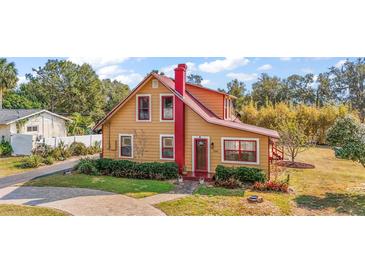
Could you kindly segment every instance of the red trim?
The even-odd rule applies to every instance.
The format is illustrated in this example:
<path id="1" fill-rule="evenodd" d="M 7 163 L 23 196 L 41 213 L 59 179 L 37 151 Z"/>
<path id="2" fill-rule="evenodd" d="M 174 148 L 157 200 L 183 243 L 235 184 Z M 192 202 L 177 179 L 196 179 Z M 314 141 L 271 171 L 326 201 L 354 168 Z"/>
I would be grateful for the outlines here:
<path id="1" fill-rule="evenodd" d="M 174 157 L 174 146 L 172 147 L 164 147 L 164 139 L 172 138 L 174 143 L 174 137 L 170 137 L 164 136 L 166 137 L 162 137 L 161 140 L 162 144 L 161 145 L 161 158 L 164 159 L 173 159 Z M 172 155 L 168 157 L 165 157 L 164 155 L 164 151 L 167 150 L 172 150 Z"/>
<path id="2" fill-rule="evenodd" d="M 227 161 L 234 161 L 236 160 L 227 159 L 226 156 L 226 152 L 229 151 L 238 151 L 239 159 L 242 159 L 242 152 L 255 152 L 254 156 L 255 156 L 254 160 L 252 161 L 247 161 L 239 160 L 236 162 L 256 162 L 257 160 L 257 141 L 253 140 L 239 140 L 225 139 L 224 142 L 224 160 Z M 245 150 L 241 149 L 241 142 L 251 142 L 255 143 L 255 149 L 253 150 Z M 238 142 L 239 146 L 238 145 L 238 150 L 228 149 L 226 149 L 226 142 L 230 142 L 231 141 Z"/>
<path id="3" fill-rule="evenodd" d="M 164 120 L 172 120 L 174 119 L 173 115 L 174 117 L 174 101 L 173 97 L 175 97 L 171 95 L 167 95 L 165 96 L 161 96 L 161 117 L 162 115 L 161 119 Z M 170 118 L 165 118 L 165 99 L 167 98 L 172 98 L 172 117 Z"/>
<path id="4" fill-rule="evenodd" d="M 175 89 L 181 98 L 174 96 L 174 117 L 175 121 L 174 123 L 175 155 L 175 161 L 179 168 L 179 172 L 181 173 L 185 164 L 185 104 L 183 100 L 185 93 L 186 72 L 187 66 L 184 64 L 179 64 L 177 68 L 175 68 Z"/>
<path id="5" fill-rule="evenodd" d="M 144 121 L 149 120 L 150 120 L 150 97 L 148 96 L 141 96 L 137 97 L 138 99 L 138 120 Z M 141 103 L 141 102 L 143 98 L 147 98 L 148 100 L 148 108 L 142 108 Z M 148 118 L 146 119 L 142 119 L 141 115 L 141 111 L 144 110 L 148 110 Z"/>
<path id="6" fill-rule="evenodd" d="M 206 138 L 195 138 L 194 141 L 194 166 L 195 172 L 208 172 L 208 139 Z M 197 149 L 197 142 L 200 141 L 204 141 L 205 143 L 205 170 L 197 169 L 197 152 L 196 147 Z"/>

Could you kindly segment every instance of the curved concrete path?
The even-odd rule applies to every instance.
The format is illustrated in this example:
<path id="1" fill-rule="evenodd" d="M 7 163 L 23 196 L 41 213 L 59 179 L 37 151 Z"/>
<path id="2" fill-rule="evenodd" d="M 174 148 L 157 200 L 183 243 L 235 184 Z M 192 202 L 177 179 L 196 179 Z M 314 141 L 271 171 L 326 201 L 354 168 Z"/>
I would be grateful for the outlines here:
<path id="1" fill-rule="evenodd" d="M 19 204 L 48 207 L 59 209 L 68 212 L 73 215 L 82 216 L 164 216 L 164 213 L 146 202 L 123 195 L 102 191 L 89 189 L 77 188 L 51 187 L 21 187 L 8 187 L 0 189 L 0 204 Z"/>

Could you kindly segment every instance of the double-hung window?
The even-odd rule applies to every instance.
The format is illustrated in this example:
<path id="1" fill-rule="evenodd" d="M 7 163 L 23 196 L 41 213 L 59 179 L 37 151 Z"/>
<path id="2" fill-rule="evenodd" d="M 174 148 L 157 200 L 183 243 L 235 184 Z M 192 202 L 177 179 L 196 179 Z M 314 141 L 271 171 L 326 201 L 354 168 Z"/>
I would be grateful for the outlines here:
<path id="1" fill-rule="evenodd" d="M 127 134 L 120 134 L 120 157 L 133 158 L 133 135 Z"/>
<path id="2" fill-rule="evenodd" d="M 151 96 L 149 95 L 137 95 L 137 121 L 151 121 Z"/>
<path id="3" fill-rule="evenodd" d="M 161 120 L 164 121 L 172 121 L 174 118 L 173 110 L 174 104 L 174 97 L 171 95 L 161 95 Z"/>
<path id="4" fill-rule="evenodd" d="M 258 163 L 258 140 L 247 140 L 243 139 L 223 138 L 222 141 L 223 148 L 222 153 L 222 160 L 227 162 L 248 163 Z"/>
<path id="5" fill-rule="evenodd" d="M 172 135 L 160 135 L 160 157 L 161 159 L 172 160 L 174 159 L 174 136 Z"/>

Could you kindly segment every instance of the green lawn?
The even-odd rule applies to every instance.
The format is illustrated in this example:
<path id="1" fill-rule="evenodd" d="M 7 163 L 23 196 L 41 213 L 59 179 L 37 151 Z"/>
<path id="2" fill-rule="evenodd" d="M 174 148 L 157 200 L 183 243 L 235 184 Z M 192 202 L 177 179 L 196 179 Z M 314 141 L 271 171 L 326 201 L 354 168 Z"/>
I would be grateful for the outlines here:
<path id="1" fill-rule="evenodd" d="M 21 160 L 25 157 L 6 157 L 4 158 L 0 158 L 0 178 L 3 177 L 15 174 L 24 172 L 26 170 L 18 168 L 17 165 L 21 163 Z"/>
<path id="2" fill-rule="evenodd" d="M 42 186 L 65 187 L 71 187 L 95 189 L 123 194 L 136 198 L 140 198 L 171 191 L 176 187 L 172 183 L 155 180 L 144 180 L 119 178 L 108 176 L 92 176 L 81 174 L 71 174 L 69 175 L 54 175 L 41 178 L 27 182 L 24 186 Z"/>
<path id="3" fill-rule="evenodd" d="M 228 189 L 220 187 L 214 187 L 200 186 L 195 190 L 194 194 L 204 195 L 213 196 L 243 196 L 244 192 L 244 190 L 242 189 Z"/>
<path id="4" fill-rule="evenodd" d="M 287 169 L 283 175 L 290 174 L 290 186 L 295 190 L 295 194 L 273 193 L 268 193 L 249 191 L 245 191 L 244 196 L 240 195 L 233 195 L 232 190 L 223 190 L 215 188 L 200 187 L 195 193 L 195 195 L 177 200 L 161 203 L 156 206 L 169 215 L 365 215 L 365 168 L 359 164 L 348 160 L 343 160 L 335 158 L 333 150 L 329 148 L 312 148 L 299 155 L 297 161 L 313 164 L 317 167 L 314 169 Z M 264 199 L 264 203 L 251 205 L 246 202 L 246 198 L 251 195 L 261 195 Z"/>
<path id="5" fill-rule="evenodd" d="M 70 214 L 66 212 L 55 209 L 48 208 L 35 206 L 15 205 L 7 204 L 3 204 L 1 205 L 0 206 L 0 216 L 69 216 Z"/>

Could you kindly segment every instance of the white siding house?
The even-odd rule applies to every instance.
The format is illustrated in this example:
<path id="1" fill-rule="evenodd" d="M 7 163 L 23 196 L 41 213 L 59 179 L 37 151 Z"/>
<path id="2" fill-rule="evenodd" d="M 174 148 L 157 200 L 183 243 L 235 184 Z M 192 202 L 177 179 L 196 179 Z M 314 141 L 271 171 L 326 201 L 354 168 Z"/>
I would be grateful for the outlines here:
<path id="1" fill-rule="evenodd" d="M 59 137 L 63 137 L 67 135 L 66 121 L 69 121 L 69 119 L 60 115 L 50 112 L 46 110 L 32 109 L 0 109 L 0 139 L 10 140 L 11 135 L 20 134 L 32 135 L 34 140 L 38 140 L 42 138 Z"/>

